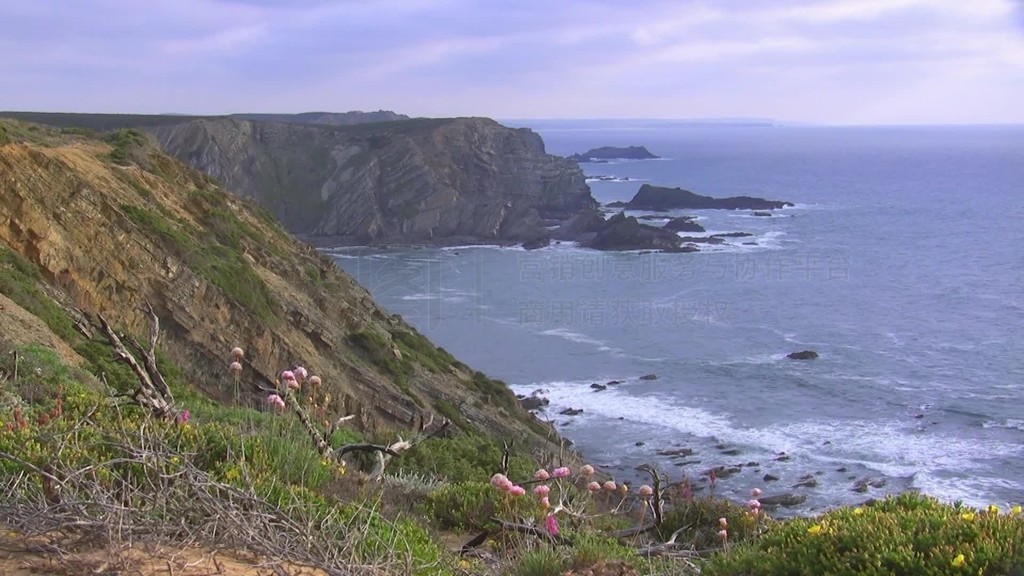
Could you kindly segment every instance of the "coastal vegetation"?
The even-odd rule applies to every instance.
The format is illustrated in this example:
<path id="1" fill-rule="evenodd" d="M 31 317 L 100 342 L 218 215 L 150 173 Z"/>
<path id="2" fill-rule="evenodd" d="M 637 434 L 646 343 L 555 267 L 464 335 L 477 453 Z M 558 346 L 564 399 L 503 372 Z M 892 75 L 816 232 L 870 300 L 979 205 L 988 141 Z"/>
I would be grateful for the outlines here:
<path id="1" fill-rule="evenodd" d="M 267 396 L 286 399 L 230 408 L 198 395 L 176 376 L 170 379 L 178 397 L 173 417 L 159 418 L 96 377 L 90 370 L 66 364 L 54 351 L 39 345 L 16 347 L 4 342 L 0 362 L 0 482 L 8 496 L 0 505 L 0 518 L 13 532 L 27 537 L 45 534 L 57 549 L 69 549 L 89 530 L 108 563 L 127 562 L 126 552 L 134 541 L 180 546 L 202 544 L 249 554 L 254 562 L 320 569 L 330 575 L 359 565 L 378 574 L 709 574 L 713 575 L 854 574 L 1016 574 L 1024 567 L 1024 520 L 1020 508 L 977 510 L 909 493 L 812 517 L 775 521 L 760 509 L 756 487 L 747 502 L 735 503 L 708 494 L 696 496 L 685 487 L 662 485 L 654 472 L 654 486 L 626 487 L 588 466 L 543 466 L 530 455 L 514 452 L 510 459 L 495 439 L 465 430 L 442 436 L 418 436 L 370 449 L 398 454 L 378 475 L 367 471 L 374 458 L 330 456 L 351 448 L 379 442 L 344 426 L 331 426 L 329 442 L 338 451 L 325 453 L 311 444 L 303 412 L 316 414 L 318 399 L 313 377 L 299 378 L 286 371 Z M 111 345 L 96 343 L 112 355 Z"/>
<path id="2" fill-rule="evenodd" d="M 200 548 L 212 559 L 229 556 L 280 574 L 471 574 L 558 575 L 708 574 L 722 576 L 804 574 L 1019 574 L 1024 568 L 1024 520 L 1020 508 L 978 510 L 912 493 L 830 511 L 816 517 L 773 521 L 760 505 L 758 486 L 748 486 L 750 500 L 736 503 L 667 479 L 649 467 L 650 483 L 633 487 L 588 465 L 563 447 L 550 426 L 526 412 L 504 384 L 466 366 L 400 320 L 375 307 L 367 294 L 309 248 L 296 245 L 267 216 L 221 190 L 210 178 L 162 156 L 131 130 L 101 140 L 14 123 L 0 123 L 0 137 L 34 144 L 0 147 L 1 205 L 10 224 L 0 234 L 0 491 L 0 539 L 17 557 L 0 556 L 0 574 L 25 567 L 44 573 L 91 574 L 135 570 L 133 550 L 150 548 L 172 574 L 189 574 L 183 551 Z M 307 374 L 296 365 L 317 366 L 320 375 Z M 230 349 L 238 341 L 254 350 Z"/>

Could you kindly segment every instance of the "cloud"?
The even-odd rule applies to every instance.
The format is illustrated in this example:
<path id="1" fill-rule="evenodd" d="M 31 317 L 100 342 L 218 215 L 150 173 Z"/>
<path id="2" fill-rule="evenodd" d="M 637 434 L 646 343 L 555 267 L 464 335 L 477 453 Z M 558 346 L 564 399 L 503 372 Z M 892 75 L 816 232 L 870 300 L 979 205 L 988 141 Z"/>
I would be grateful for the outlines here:
<path id="1" fill-rule="evenodd" d="M 214 113 L 240 110 L 293 111 L 391 108 L 415 115 L 486 115 L 502 117 L 662 116 L 761 116 L 836 123 L 883 121 L 1024 121 L 1024 111 L 1011 102 L 1024 101 L 1024 39 L 1019 31 L 1024 2 L 1004 0 L 781 0 L 767 4 L 738 0 L 635 0 L 627 4 L 616 0 L 522 0 L 514 3 L 459 0 L 84 0 L 74 3 L 52 0 L 5 2 L 0 15 L 0 50 L 11 57 L 0 60 L 0 107 Z"/>

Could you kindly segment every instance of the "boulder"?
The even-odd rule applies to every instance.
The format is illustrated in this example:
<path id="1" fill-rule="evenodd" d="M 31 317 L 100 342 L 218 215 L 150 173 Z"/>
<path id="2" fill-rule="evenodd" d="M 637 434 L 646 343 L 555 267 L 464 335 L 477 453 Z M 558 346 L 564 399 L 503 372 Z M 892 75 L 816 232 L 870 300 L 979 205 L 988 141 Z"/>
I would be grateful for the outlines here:
<path id="1" fill-rule="evenodd" d="M 706 232 L 705 228 L 693 221 L 695 217 L 691 216 L 681 216 L 683 217 L 674 218 L 662 226 L 667 230 L 670 230 L 674 232 Z"/>
<path id="2" fill-rule="evenodd" d="M 545 398 L 537 396 L 526 397 L 520 398 L 520 403 L 523 408 L 527 410 L 538 410 L 544 408 L 549 404 L 549 400 Z"/>
<path id="3" fill-rule="evenodd" d="M 810 350 L 803 350 L 805 351 L 793 352 L 787 355 L 787 358 L 795 360 L 810 360 L 818 358 L 820 356 L 817 352 Z"/>
<path id="4" fill-rule="evenodd" d="M 649 381 L 655 380 L 658 378 L 656 374 L 652 373 L 639 377 L 640 380 L 644 380 Z"/>
<path id="5" fill-rule="evenodd" d="M 681 239 L 674 233 L 659 227 L 642 224 L 634 217 L 629 217 L 620 212 L 605 222 L 603 226 L 585 244 L 582 239 L 580 243 L 586 247 L 602 250 L 645 250 L 649 249 L 670 252 L 681 252 L 686 251 L 681 245 Z"/>
<path id="6" fill-rule="evenodd" d="M 584 409 L 570 408 L 566 408 L 559 412 L 560 415 L 574 416 L 583 413 Z"/>
<path id="7" fill-rule="evenodd" d="M 533 250 L 549 246 L 551 242 L 551 238 L 548 236 L 542 236 L 523 243 L 522 245 L 524 249 L 529 250 Z"/>
<path id="8" fill-rule="evenodd" d="M 780 507 L 792 507 L 803 503 L 807 499 L 806 495 L 802 495 L 790 493 L 785 493 L 771 496 L 762 496 L 759 500 L 763 508 L 772 509 Z"/>

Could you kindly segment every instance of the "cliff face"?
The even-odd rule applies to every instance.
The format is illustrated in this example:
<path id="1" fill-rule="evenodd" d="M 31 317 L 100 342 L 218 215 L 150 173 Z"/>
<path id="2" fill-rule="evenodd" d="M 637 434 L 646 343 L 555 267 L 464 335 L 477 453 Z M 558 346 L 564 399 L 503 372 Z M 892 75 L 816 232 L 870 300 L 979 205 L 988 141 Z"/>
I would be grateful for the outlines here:
<path id="1" fill-rule="evenodd" d="M 444 241 L 524 242 L 544 234 L 546 227 L 596 205 L 577 163 L 545 153 L 541 137 L 527 129 L 511 129 L 484 118 L 422 119 L 347 127 L 278 124 L 223 118 L 147 128 L 168 153 L 223 182 L 228 189 L 256 199 L 280 218 L 291 231 L 359 243 L 406 243 Z"/>
<path id="2" fill-rule="evenodd" d="M 226 370 L 231 346 L 242 346 L 247 352 L 242 391 L 250 401 L 262 401 L 255 385 L 271 385 L 278 371 L 299 362 L 323 378 L 338 411 L 355 414 L 363 430 L 416 425 L 430 412 L 455 418 L 460 426 L 519 438 L 538 446 L 545 427 L 521 409 L 509 391 L 436 348 L 397 317 L 388 315 L 374 304 L 366 291 L 311 247 L 293 240 L 269 215 L 249 201 L 227 193 L 206 176 L 158 152 L 148 152 L 140 133 L 124 133 L 105 142 L 0 120 L 0 244 L 0 252 L 11 250 L 40 269 L 46 290 L 73 319 L 102 312 L 114 325 L 136 334 L 145 334 L 149 327 L 141 305 L 151 302 L 162 323 L 164 353 L 184 370 L 187 380 L 212 397 L 227 401 L 232 384 Z M 272 137 L 243 122 L 231 122 L 236 139 L 215 142 L 230 152 L 234 141 Z M 68 345 L 80 345 L 88 336 L 72 333 Z M 253 161 L 270 161 L 270 157 L 256 156 Z"/>

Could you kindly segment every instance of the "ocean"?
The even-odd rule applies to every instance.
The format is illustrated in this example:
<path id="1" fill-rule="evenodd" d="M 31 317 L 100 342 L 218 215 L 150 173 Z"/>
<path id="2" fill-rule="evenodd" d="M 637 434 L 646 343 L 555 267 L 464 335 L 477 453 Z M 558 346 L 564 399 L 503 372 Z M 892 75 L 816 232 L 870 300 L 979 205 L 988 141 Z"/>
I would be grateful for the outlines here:
<path id="1" fill-rule="evenodd" d="M 518 394 L 540 394 L 552 402 L 543 412 L 587 459 L 623 479 L 638 481 L 637 464 L 655 463 L 672 482 L 687 478 L 699 489 L 707 489 L 707 470 L 723 464 L 736 472 L 717 481 L 715 494 L 742 499 L 756 486 L 769 495 L 792 492 L 807 500 L 781 514 L 806 514 L 910 489 L 976 506 L 1024 503 L 1024 127 L 824 127 L 656 122 L 553 121 L 521 123 L 540 132 L 550 153 L 566 155 L 599 146 L 643 145 L 662 159 L 582 165 L 588 176 L 612 178 L 590 182 L 594 197 L 602 203 L 630 199 L 642 183 L 679 187 L 715 197 L 750 195 L 796 203 L 768 218 L 745 211 L 683 211 L 696 216 L 708 232 L 750 232 L 692 254 L 602 253 L 564 244 L 529 252 L 516 248 L 476 247 L 397 249 L 344 248 L 327 251 L 382 304 L 469 365 L 507 382 Z M 814 349 L 821 357 L 808 361 L 789 360 L 787 353 Z M 583 409 L 577 416 L 559 415 L 564 408 Z"/>

